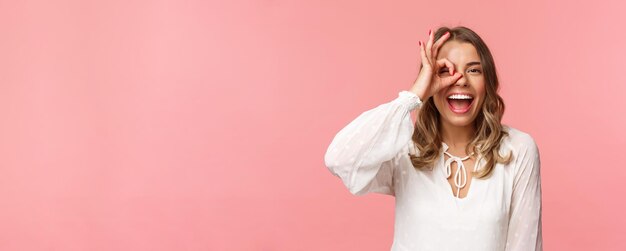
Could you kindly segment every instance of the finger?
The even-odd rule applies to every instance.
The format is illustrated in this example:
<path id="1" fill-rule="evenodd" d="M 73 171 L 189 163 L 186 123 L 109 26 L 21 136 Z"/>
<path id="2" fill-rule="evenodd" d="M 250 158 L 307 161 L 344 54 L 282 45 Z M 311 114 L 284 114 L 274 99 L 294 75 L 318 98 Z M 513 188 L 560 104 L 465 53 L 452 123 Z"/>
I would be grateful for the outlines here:
<path id="1" fill-rule="evenodd" d="M 438 69 L 445 66 L 446 67 L 448 68 L 448 73 L 449 71 L 450 75 L 454 75 L 454 64 L 446 58 L 442 58 L 442 59 L 436 61 Z"/>
<path id="2" fill-rule="evenodd" d="M 462 76 L 462 74 L 457 72 L 454 75 L 441 78 L 442 77 L 439 77 L 441 81 L 440 81 L 442 85 L 441 88 L 445 88 L 457 82 Z"/>
<path id="3" fill-rule="evenodd" d="M 445 81 L 447 81 L 450 83 L 445 86 L 447 86 L 457 82 L 463 75 L 463 74 L 457 72 L 453 75 L 448 77 L 447 76 Z"/>
<path id="4" fill-rule="evenodd" d="M 424 48 L 424 44 L 420 41 L 419 40 L 420 53 L 421 57 L 422 65 L 426 64 L 430 64 L 430 63 L 426 55 L 425 49 Z"/>
<path id="5" fill-rule="evenodd" d="M 439 38 L 435 43 L 433 46 L 433 56 L 436 60 L 439 50 L 439 49 L 446 40 L 450 37 L 450 33 L 448 32 L 447 32 Z"/>
<path id="6" fill-rule="evenodd" d="M 434 36 L 433 32 L 429 28 L 429 38 L 426 44 L 425 50 L 426 48 L 426 54 L 429 59 L 435 59 L 432 56 L 432 48 Z"/>

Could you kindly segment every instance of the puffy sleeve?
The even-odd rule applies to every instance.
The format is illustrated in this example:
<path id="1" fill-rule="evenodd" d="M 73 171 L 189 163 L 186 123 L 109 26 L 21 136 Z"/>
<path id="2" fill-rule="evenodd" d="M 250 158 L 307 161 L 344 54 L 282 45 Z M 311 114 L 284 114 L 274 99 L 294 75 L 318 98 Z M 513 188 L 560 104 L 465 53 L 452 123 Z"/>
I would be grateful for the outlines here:
<path id="1" fill-rule="evenodd" d="M 397 159 L 403 154 L 408 154 L 408 144 L 411 139 L 414 127 L 410 116 L 410 112 L 421 106 L 421 101 L 417 95 L 408 91 L 401 91 L 395 99 L 364 112 L 337 133 L 328 147 L 324 158 L 325 164 L 332 174 L 340 178 L 344 184 L 352 194 L 360 196 L 372 192 L 395 196 L 393 174 Z"/>
<path id="2" fill-rule="evenodd" d="M 525 145 L 522 150 L 518 153 L 519 160 L 517 170 L 514 181 L 512 198 L 510 212 L 509 224 L 507 236 L 506 251 L 515 251 L 519 250 L 528 251 L 539 251 L 543 250 L 542 239 L 542 205 L 541 190 L 540 167 L 541 165 L 539 151 L 535 142 L 530 135 L 526 135 Z"/>

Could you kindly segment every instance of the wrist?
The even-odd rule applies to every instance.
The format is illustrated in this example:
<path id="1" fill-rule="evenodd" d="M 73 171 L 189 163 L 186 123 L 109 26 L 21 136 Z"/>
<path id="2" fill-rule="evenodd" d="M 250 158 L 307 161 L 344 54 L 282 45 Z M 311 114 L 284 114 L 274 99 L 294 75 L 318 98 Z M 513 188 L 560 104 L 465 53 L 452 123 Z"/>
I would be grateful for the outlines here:
<path id="1" fill-rule="evenodd" d="M 420 99 L 420 100 L 424 101 L 429 97 L 426 97 L 426 95 L 425 91 L 417 89 L 413 89 L 413 88 L 409 91 L 417 95 Z"/>
<path id="2" fill-rule="evenodd" d="M 410 111 L 411 111 L 417 108 L 421 107 L 422 102 L 420 98 L 417 94 L 412 91 L 403 90 L 405 91 L 399 91 L 399 97 L 395 100 L 397 100 Z"/>

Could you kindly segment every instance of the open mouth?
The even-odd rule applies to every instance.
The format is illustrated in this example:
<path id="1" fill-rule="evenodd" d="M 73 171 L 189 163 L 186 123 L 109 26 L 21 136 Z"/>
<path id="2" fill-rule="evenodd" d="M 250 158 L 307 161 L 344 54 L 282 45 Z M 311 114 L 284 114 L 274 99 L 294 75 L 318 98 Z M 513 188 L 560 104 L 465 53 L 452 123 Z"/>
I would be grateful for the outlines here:
<path id="1" fill-rule="evenodd" d="M 470 110 L 473 103 L 474 98 L 473 97 L 469 95 L 459 94 L 453 94 L 455 95 L 450 95 L 447 99 L 449 106 L 450 110 L 455 113 L 458 114 L 463 114 L 469 111 Z"/>

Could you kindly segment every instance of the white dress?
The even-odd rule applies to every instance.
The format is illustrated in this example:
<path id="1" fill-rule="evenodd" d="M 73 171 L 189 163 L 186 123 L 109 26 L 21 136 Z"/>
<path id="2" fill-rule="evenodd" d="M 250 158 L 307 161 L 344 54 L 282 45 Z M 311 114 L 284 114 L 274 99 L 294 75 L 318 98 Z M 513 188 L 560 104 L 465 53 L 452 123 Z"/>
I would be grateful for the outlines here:
<path id="1" fill-rule="evenodd" d="M 497 164 L 491 176 L 485 180 L 472 178 L 467 197 L 457 198 L 447 180 L 447 163 L 457 160 L 452 157 L 446 162 L 442 153 L 433 170 L 418 171 L 411 164 L 408 154 L 419 154 L 411 138 L 415 127 L 409 113 L 418 106 L 417 95 L 407 91 L 401 91 L 397 98 L 363 113 L 338 132 L 332 141 L 325 155 L 325 163 L 332 174 L 338 177 L 352 194 L 360 196 L 369 193 L 379 193 L 395 196 L 395 219 L 392 251 L 409 250 L 470 250 L 474 251 L 515 250 L 542 250 L 542 209 L 539 150 L 534 140 L 529 134 L 503 124 L 510 136 L 503 139 L 500 150 L 503 157 L 509 150 L 513 150 L 514 158 L 508 165 Z M 475 167 L 484 166 L 484 161 L 479 157 Z M 449 147 L 442 142 L 443 151 Z"/>

